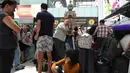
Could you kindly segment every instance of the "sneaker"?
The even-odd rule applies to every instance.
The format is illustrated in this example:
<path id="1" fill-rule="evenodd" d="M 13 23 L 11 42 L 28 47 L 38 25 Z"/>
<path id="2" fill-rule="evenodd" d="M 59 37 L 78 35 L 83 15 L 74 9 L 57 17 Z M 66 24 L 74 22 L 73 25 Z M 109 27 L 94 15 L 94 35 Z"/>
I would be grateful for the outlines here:
<path id="1" fill-rule="evenodd" d="M 25 66 L 21 65 L 15 68 L 16 71 L 21 70 L 25 68 Z"/>

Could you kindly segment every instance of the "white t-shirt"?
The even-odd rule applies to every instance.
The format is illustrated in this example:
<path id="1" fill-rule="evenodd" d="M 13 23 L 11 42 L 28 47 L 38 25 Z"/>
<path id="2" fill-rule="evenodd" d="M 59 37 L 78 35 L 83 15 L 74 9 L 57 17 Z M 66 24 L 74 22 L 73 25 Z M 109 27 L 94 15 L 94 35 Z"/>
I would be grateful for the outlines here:
<path id="1" fill-rule="evenodd" d="M 62 41 L 65 41 L 66 35 L 62 30 L 63 29 L 65 29 L 67 33 L 68 28 L 65 26 L 63 22 L 61 22 L 61 24 L 60 22 L 56 28 L 55 33 L 54 31 L 53 37 L 58 39 Z"/>

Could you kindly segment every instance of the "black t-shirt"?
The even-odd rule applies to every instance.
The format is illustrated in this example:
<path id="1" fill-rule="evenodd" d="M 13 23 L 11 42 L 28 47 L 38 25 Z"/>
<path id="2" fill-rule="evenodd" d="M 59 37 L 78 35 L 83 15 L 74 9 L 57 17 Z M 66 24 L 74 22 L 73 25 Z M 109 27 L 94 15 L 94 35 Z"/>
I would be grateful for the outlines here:
<path id="1" fill-rule="evenodd" d="M 41 26 L 39 34 L 39 36 L 47 35 L 52 37 L 53 35 L 53 28 L 54 20 L 54 16 L 50 13 L 47 11 L 43 11 L 38 13 L 36 18 L 37 20 L 41 20 Z"/>
<path id="2" fill-rule="evenodd" d="M 10 28 L 2 21 L 5 16 L 6 16 L 8 15 L 4 12 L 0 12 L 0 49 L 13 49 L 17 48 L 17 39 L 16 35 L 14 35 L 12 31 L 14 31 Z"/>

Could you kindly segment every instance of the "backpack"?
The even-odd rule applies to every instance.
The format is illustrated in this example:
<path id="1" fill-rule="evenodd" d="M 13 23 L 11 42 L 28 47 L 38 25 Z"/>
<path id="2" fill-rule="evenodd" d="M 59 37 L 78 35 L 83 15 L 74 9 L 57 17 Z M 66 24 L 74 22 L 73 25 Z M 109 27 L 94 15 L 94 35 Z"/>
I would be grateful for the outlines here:
<path id="1" fill-rule="evenodd" d="M 92 36 L 89 34 L 85 33 L 81 35 L 78 40 L 78 47 L 81 48 L 90 49 L 92 45 Z"/>

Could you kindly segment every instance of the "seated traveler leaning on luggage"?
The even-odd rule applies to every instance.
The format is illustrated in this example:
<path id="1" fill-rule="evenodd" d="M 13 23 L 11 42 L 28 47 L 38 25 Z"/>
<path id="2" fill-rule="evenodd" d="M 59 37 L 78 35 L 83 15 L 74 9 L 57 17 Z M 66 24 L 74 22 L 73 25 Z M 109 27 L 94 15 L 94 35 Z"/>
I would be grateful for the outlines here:
<path id="1" fill-rule="evenodd" d="M 64 68 L 64 73 L 79 73 L 79 70 L 80 66 L 78 62 L 78 58 L 77 51 L 73 50 L 67 50 L 66 53 L 65 57 L 61 60 L 60 60 L 57 62 L 56 62 L 53 64 L 51 69 L 53 73 L 59 73 L 59 70 L 56 69 L 56 66 L 62 66 L 63 64 Z M 60 72 L 61 72 L 61 71 L 60 70 Z"/>

